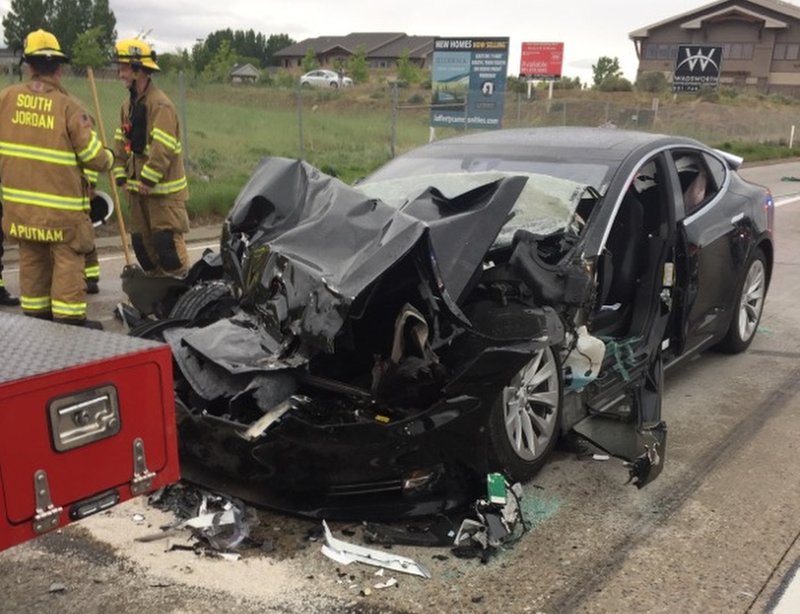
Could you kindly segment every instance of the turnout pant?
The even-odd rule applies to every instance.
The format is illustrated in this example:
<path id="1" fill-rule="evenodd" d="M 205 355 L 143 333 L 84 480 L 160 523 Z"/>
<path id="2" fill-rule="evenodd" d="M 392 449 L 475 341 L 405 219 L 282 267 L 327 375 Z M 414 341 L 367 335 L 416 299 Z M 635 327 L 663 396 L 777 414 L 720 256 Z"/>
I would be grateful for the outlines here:
<path id="1" fill-rule="evenodd" d="M 67 243 L 47 243 L 19 240 L 21 305 L 24 314 L 39 317 L 48 317 L 52 315 L 53 320 L 80 321 L 85 320 L 87 307 L 84 276 L 85 254 L 77 252 Z"/>
<path id="2" fill-rule="evenodd" d="M 170 199 L 164 196 L 142 196 L 135 193 L 130 193 L 132 245 L 138 261 L 145 272 L 156 274 L 184 275 L 188 268 L 188 256 L 184 236 L 189 229 L 188 216 L 184 202 Z"/>
<path id="3" fill-rule="evenodd" d="M 3 278 L 3 273 L 4 239 L 4 233 L 2 229 L 2 219 L 3 213 L 2 208 L 2 204 L 0 201 L 0 288 L 6 287 Z"/>
<path id="4" fill-rule="evenodd" d="M 96 246 L 91 252 L 85 255 L 85 263 L 84 276 L 87 281 L 99 281 L 100 275 L 100 266 Z"/>

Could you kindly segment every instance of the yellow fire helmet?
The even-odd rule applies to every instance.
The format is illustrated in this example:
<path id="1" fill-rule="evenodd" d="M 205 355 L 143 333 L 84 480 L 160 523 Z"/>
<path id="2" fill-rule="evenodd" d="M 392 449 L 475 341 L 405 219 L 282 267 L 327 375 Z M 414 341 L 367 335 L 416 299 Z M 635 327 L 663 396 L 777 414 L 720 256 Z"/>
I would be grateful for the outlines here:
<path id="1" fill-rule="evenodd" d="M 61 51 L 60 45 L 57 39 L 52 33 L 39 29 L 27 35 L 24 42 L 23 59 L 39 58 L 64 62 L 68 62 L 69 58 Z"/>
<path id="2" fill-rule="evenodd" d="M 135 68 L 145 68 L 154 71 L 160 71 L 159 67 L 156 63 L 156 53 L 147 42 L 139 39 L 125 39 L 117 42 L 115 46 L 115 62 L 119 64 L 129 64 Z"/>

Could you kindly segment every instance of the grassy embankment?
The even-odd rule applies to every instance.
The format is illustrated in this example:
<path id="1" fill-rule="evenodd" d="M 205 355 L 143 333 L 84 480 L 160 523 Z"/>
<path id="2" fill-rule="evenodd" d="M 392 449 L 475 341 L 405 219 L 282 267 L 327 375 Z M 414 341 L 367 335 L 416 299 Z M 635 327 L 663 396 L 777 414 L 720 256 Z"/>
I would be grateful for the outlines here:
<path id="1" fill-rule="evenodd" d="M 300 157 L 298 103 L 295 91 L 274 87 L 238 87 L 227 85 L 201 85 L 188 82 L 185 97 L 190 190 L 189 210 L 194 219 L 226 214 L 242 186 L 264 156 Z M 303 157 L 312 164 L 348 183 L 367 174 L 390 158 L 391 105 L 387 86 L 377 84 L 340 91 L 302 91 Z M 720 138 L 707 138 L 710 144 L 744 157 L 747 162 L 800 156 L 800 149 L 778 144 L 753 142 L 753 131 L 742 140 L 735 130 L 726 129 Z M 429 113 L 424 107 L 401 110 L 397 122 L 396 149 L 399 154 L 427 142 Z M 107 135 L 111 139 L 118 122 L 119 106 L 127 93 L 118 80 L 98 80 L 98 91 Z M 738 100 L 703 110 L 696 100 L 684 100 L 673 106 L 673 111 L 685 112 L 704 127 L 723 111 L 740 115 L 732 106 L 749 107 L 763 102 Z M 510 98 L 506 106 L 506 126 L 540 123 L 534 114 L 521 114 Z M 612 94 L 603 98 L 615 105 L 649 105 L 650 95 Z M 66 88 L 94 108 L 86 79 L 70 78 L 65 81 Z M 157 77 L 159 84 L 180 107 L 181 97 L 175 78 Z M 430 92 L 401 90 L 401 104 L 424 103 Z M 590 105 L 599 93 L 588 91 L 567 94 L 578 98 L 569 105 Z M 682 129 L 676 124 L 653 126 L 658 131 L 693 135 L 694 129 Z M 797 106 L 791 102 L 780 105 L 779 113 L 792 115 Z M 444 138 L 458 133 L 452 129 L 439 129 L 436 138 Z M 776 112 L 772 103 L 764 102 L 764 112 Z M 596 125 L 598 120 L 574 119 Z"/>

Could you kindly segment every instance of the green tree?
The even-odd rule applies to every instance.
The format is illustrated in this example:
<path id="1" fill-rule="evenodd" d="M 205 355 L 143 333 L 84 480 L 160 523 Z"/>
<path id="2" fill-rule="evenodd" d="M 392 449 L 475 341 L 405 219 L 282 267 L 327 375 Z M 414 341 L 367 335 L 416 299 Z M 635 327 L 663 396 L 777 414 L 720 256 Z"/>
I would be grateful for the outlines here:
<path id="1" fill-rule="evenodd" d="M 191 67 L 191 60 L 188 53 L 185 49 L 178 49 L 176 53 L 159 53 L 157 57 L 157 62 L 163 74 L 170 73 L 181 70 L 185 71 Z"/>
<path id="2" fill-rule="evenodd" d="M 363 83 L 368 81 L 369 77 L 368 65 L 366 58 L 366 50 L 363 45 L 359 45 L 356 50 L 355 54 L 350 57 L 348 63 L 348 70 L 354 83 Z"/>
<path id="3" fill-rule="evenodd" d="M 40 28 L 51 30 L 50 19 L 52 12 L 52 0 L 11 0 L 10 9 L 2 19 L 5 42 L 14 52 L 22 51 L 25 37 L 32 31 Z"/>
<path id="4" fill-rule="evenodd" d="M 73 46 L 72 55 L 72 62 L 75 66 L 82 67 L 90 66 L 94 68 L 100 67 L 106 65 L 109 60 L 109 48 L 105 43 L 103 27 L 96 27 L 88 30 L 77 37 Z"/>
<path id="5" fill-rule="evenodd" d="M 302 61 L 302 67 L 305 73 L 316 69 L 319 65 L 316 55 L 315 51 L 312 47 L 308 47 L 306 51 L 305 55 Z"/>
<path id="6" fill-rule="evenodd" d="M 232 49 L 229 41 L 223 39 L 218 49 L 204 69 L 202 74 L 204 79 L 210 82 L 227 82 L 229 78 L 229 74 L 233 66 L 236 62 L 236 54 Z"/>
<path id="7" fill-rule="evenodd" d="M 247 58 L 250 63 L 260 67 L 266 67 L 272 60 L 272 55 L 277 51 L 296 42 L 286 34 L 272 35 L 268 38 L 263 34 L 252 30 L 233 30 L 227 29 L 214 31 L 207 35 L 201 44 L 202 50 L 197 53 L 200 64 L 196 68 L 200 71 L 204 70 L 205 66 L 211 58 L 219 49 L 223 41 L 227 41 L 235 54 L 241 58 Z"/>
<path id="8" fill-rule="evenodd" d="M 275 53 L 296 43 L 296 41 L 286 34 L 281 33 L 276 35 L 274 34 L 269 36 L 266 42 L 265 53 L 265 66 L 276 65 L 277 63 L 274 57 Z"/>
<path id="9" fill-rule="evenodd" d="M 77 37 L 96 27 L 101 29 L 100 44 L 109 49 L 116 37 L 116 19 L 108 4 L 108 0 L 12 0 L 10 11 L 4 16 L 2 21 L 6 43 L 15 51 L 22 49 L 25 36 L 31 31 L 41 28 L 51 31 L 58 39 L 62 48 L 67 54 L 71 54 Z"/>
<path id="10" fill-rule="evenodd" d="M 593 78 L 593 86 L 598 89 L 605 80 L 623 77 L 619 64 L 619 61 L 617 57 L 611 58 L 607 56 L 602 56 L 598 59 L 597 64 L 592 64 Z"/>
<path id="11" fill-rule="evenodd" d="M 202 74 L 214 55 L 207 47 L 204 41 L 199 41 L 192 46 L 191 58 L 191 62 L 196 74 Z"/>
<path id="12" fill-rule="evenodd" d="M 420 79 L 420 73 L 419 69 L 410 59 L 410 53 L 408 49 L 404 49 L 401 53 L 397 61 L 398 70 L 397 75 L 399 80 L 409 83 L 417 83 Z"/>
<path id="13" fill-rule="evenodd" d="M 101 32 L 100 38 L 100 42 L 104 48 L 111 50 L 117 38 L 116 25 L 116 18 L 113 12 L 110 8 L 108 0 L 94 0 L 94 5 L 92 11 L 91 24 L 92 28 L 99 28 Z"/>

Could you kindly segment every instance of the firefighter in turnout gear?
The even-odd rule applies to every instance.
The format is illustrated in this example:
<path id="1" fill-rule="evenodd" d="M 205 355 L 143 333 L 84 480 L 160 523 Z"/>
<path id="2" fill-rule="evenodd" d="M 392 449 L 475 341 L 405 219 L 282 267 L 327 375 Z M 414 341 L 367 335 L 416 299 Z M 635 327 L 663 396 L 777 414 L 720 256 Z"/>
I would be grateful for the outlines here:
<path id="1" fill-rule="evenodd" d="M 151 74 L 160 70 L 156 62 L 156 55 L 147 42 L 138 39 L 120 40 L 115 47 L 115 61 L 118 65 L 119 76 L 131 94 L 121 107 L 121 126 L 115 132 L 115 159 L 113 172 L 118 185 L 126 187 L 130 196 L 131 216 L 131 240 L 138 262 L 147 274 L 180 277 L 187 273 L 188 259 L 184 235 L 189 230 L 188 217 L 185 204 L 188 197 L 188 190 L 183 161 L 178 118 L 174 104 L 152 81 Z"/>
<path id="2" fill-rule="evenodd" d="M 60 83 L 62 64 L 67 61 L 54 34 L 38 29 L 25 38 L 23 57 L 28 66 L 30 80 L 7 87 L 0 94 L 0 183 L 4 210 L 3 229 L 7 237 L 19 242 L 21 303 L 24 314 L 71 324 L 99 327 L 99 323 L 86 320 L 86 289 L 84 279 L 85 255 L 93 249 L 93 230 L 89 216 L 90 189 L 83 169 L 106 172 L 114 162 L 111 152 L 105 149 L 93 129 L 93 123 L 82 104 L 66 92 Z"/>
<path id="3" fill-rule="evenodd" d="M 3 270 L 3 264 L 2 260 L 4 253 L 4 246 L 3 248 L 4 237 L 2 229 L 2 204 L 0 201 L 0 305 L 5 306 L 17 306 L 21 303 L 18 298 L 10 294 L 5 286 L 5 283 L 2 276 Z"/>

